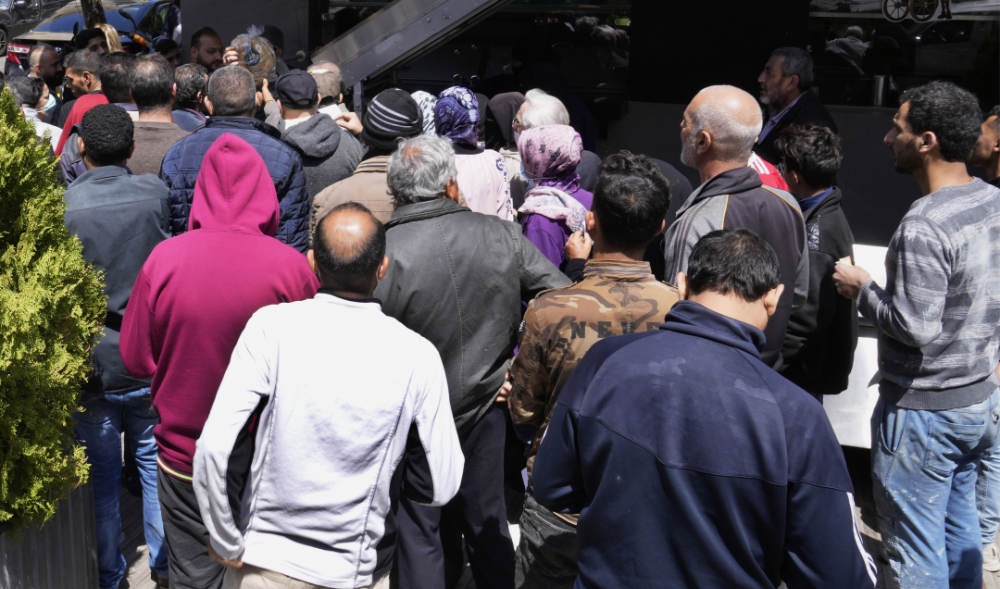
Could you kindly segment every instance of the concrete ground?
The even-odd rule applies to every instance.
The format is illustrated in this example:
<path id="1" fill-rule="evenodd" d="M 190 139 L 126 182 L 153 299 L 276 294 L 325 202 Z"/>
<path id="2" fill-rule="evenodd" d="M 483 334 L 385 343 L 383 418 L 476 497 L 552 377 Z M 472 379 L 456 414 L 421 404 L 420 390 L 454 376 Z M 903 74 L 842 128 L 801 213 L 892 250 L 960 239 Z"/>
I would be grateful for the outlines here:
<path id="1" fill-rule="evenodd" d="M 869 451 L 849 448 L 844 450 L 848 466 L 854 483 L 858 522 L 866 550 L 875 557 L 879 567 L 879 574 L 881 579 L 886 563 L 881 554 L 881 540 L 876 528 L 876 524 L 869 471 Z M 128 586 L 132 589 L 156 589 L 150 578 L 148 563 L 148 552 L 144 543 L 142 528 L 141 502 L 122 487 L 121 504 L 125 537 L 123 550 L 129 565 Z M 1000 574 L 984 574 L 984 589 L 1000 589 Z M 469 574 L 464 574 L 457 589 L 476 589 Z M 520 531 L 516 525 L 511 525 L 511 535 L 516 547 Z"/>

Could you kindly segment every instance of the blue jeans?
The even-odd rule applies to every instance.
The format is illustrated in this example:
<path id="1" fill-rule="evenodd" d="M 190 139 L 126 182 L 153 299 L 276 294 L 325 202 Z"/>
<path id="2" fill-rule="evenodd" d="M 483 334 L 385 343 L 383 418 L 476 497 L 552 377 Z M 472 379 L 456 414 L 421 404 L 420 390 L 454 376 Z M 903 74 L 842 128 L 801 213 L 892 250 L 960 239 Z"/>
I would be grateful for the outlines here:
<path id="1" fill-rule="evenodd" d="M 988 456 L 997 441 L 1000 428 L 1000 393 L 995 391 L 984 401 L 967 407 L 938 411 L 904 409 L 879 399 L 872 418 L 872 466 L 875 503 L 886 553 L 891 569 L 888 573 L 887 586 L 911 589 L 936 588 L 959 588 L 980 589 L 982 585 L 982 543 L 976 501 L 976 479 L 982 456 Z"/>
<path id="2" fill-rule="evenodd" d="M 984 455 L 981 461 L 976 484 L 977 505 L 980 513 L 980 527 L 982 538 L 982 543 L 984 548 L 995 540 L 1000 520 L 1000 446 L 999 438 L 989 452 Z"/>
<path id="3" fill-rule="evenodd" d="M 150 400 L 149 387 L 118 395 L 109 394 L 88 403 L 84 412 L 76 414 L 76 436 L 84 444 L 91 467 L 91 479 L 94 489 L 100 588 L 116 588 L 126 573 L 126 560 L 121 551 L 122 531 L 119 498 L 122 470 L 122 432 L 128 437 L 133 447 L 142 488 L 144 533 L 149 552 L 151 569 L 166 579 L 167 574 L 167 557 L 157 491 L 156 445 L 152 430 L 159 420 Z"/>

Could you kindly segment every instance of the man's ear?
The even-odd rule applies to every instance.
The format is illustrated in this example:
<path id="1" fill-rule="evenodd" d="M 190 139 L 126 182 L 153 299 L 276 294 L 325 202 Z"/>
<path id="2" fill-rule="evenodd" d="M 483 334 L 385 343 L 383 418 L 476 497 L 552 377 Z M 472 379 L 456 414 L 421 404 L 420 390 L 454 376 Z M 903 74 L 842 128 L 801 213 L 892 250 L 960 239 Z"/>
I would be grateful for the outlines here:
<path id="1" fill-rule="evenodd" d="M 256 108 L 258 108 L 259 109 L 263 102 L 263 94 L 260 90 L 255 93 L 255 102 Z"/>
<path id="2" fill-rule="evenodd" d="M 444 197 L 459 202 L 459 188 L 456 179 L 449 179 L 445 187 L 445 193 Z"/>
<path id="3" fill-rule="evenodd" d="M 77 147 L 81 157 L 81 159 L 86 155 L 86 151 L 85 144 L 81 136 L 78 135 L 76 139 L 77 143 Z"/>
<path id="4" fill-rule="evenodd" d="M 285 118 L 285 108 L 283 102 L 279 100 L 274 101 L 277 102 L 281 118 Z"/>
<path id="5" fill-rule="evenodd" d="M 585 215 L 585 226 L 588 233 L 594 233 L 594 228 L 597 224 L 596 217 L 592 211 L 587 211 Z"/>
<path id="6" fill-rule="evenodd" d="M 189 62 L 196 62 L 196 56 L 197 58 L 198 51 L 197 47 L 193 46 L 191 46 L 189 50 Z"/>
<path id="7" fill-rule="evenodd" d="M 657 235 L 663 232 L 666 228 L 667 224 L 665 219 L 661 221 L 660 226 L 656 233 Z"/>
<path id="8" fill-rule="evenodd" d="M 676 284 L 678 291 L 678 295 L 680 300 L 686 300 L 688 297 L 688 286 L 686 274 L 685 272 L 678 272 L 676 276 Z"/>
<path id="9" fill-rule="evenodd" d="M 214 108 L 212 103 L 210 99 L 206 96 L 205 95 L 203 99 L 204 101 L 205 109 L 209 115 L 214 115 Z"/>
<path id="10" fill-rule="evenodd" d="M 713 139 L 710 133 L 705 130 L 702 130 L 697 133 L 695 146 L 697 153 L 702 154 L 708 153 L 712 147 Z"/>
<path id="11" fill-rule="evenodd" d="M 777 306 L 784 289 L 784 284 L 778 284 L 775 288 L 768 291 L 764 296 L 762 300 L 768 317 L 771 317 L 776 311 Z"/>
<path id="12" fill-rule="evenodd" d="M 319 275 L 314 251 L 311 247 L 306 253 L 307 261 L 310 267 L 314 274 Z"/>
<path id="13" fill-rule="evenodd" d="M 378 268 L 377 274 L 377 278 L 380 282 L 384 278 L 389 266 L 390 260 L 388 256 L 384 256 Z"/>
<path id="14" fill-rule="evenodd" d="M 918 151 L 922 153 L 928 153 L 934 149 L 939 144 L 935 133 L 931 131 L 922 132 L 919 137 Z"/>
<path id="15" fill-rule="evenodd" d="M 171 95 L 173 99 L 176 99 L 176 94 L 177 86 L 175 82 L 172 86 L 171 91 Z"/>
<path id="16" fill-rule="evenodd" d="M 341 93 L 339 93 L 337 97 L 337 102 L 338 104 L 343 103 L 343 94 Z"/>

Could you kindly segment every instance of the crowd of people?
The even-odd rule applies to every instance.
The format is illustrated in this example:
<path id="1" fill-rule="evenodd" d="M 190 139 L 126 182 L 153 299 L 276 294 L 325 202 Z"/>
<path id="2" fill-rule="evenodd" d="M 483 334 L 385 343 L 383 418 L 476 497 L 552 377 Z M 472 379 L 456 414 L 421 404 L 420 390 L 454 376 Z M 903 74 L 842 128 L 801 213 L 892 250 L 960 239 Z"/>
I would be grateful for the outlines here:
<path id="1" fill-rule="evenodd" d="M 1000 570 L 995 547 L 1000 479 L 1000 399 L 996 375 L 1000 346 L 1000 106 L 983 116 L 976 98 L 951 82 L 932 82 L 906 91 L 885 139 L 897 171 L 912 175 L 921 191 L 889 243 L 884 286 L 853 262 L 851 232 L 836 183 L 843 155 L 835 123 L 812 91 L 811 56 L 798 48 L 777 48 L 760 73 L 760 97 L 722 84 L 693 95 L 680 122 L 681 162 L 699 174 L 697 188 L 663 160 L 623 151 L 602 158 L 585 149 L 561 99 L 538 88 L 486 97 L 458 85 L 437 93 L 388 88 L 369 98 L 360 116 L 344 107 L 338 67 L 327 62 L 262 77 L 207 27 L 193 34 L 189 57 L 117 53 L 97 31 L 81 31 L 79 49 L 62 59 L 46 44 L 32 50 L 28 74 L 5 84 L 54 156 L 65 188 L 66 224 L 82 243 L 85 258 L 104 273 L 108 313 L 75 421 L 93 471 L 101 589 L 119 587 L 127 573 L 121 538 L 122 437 L 138 475 L 151 577 L 162 587 L 451 588 L 468 570 L 477 588 L 640 587 L 875 587 L 878 557 L 885 587 L 981 587 L 984 569 Z M 872 419 L 872 473 L 883 555 L 869 555 L 858 531 L 852 481 L 821 400 L 847 388 L 861 312 L 879 331 L 880 399 Z M 992 183 L 970 176 L 967 163 L 984 167 Z"/>

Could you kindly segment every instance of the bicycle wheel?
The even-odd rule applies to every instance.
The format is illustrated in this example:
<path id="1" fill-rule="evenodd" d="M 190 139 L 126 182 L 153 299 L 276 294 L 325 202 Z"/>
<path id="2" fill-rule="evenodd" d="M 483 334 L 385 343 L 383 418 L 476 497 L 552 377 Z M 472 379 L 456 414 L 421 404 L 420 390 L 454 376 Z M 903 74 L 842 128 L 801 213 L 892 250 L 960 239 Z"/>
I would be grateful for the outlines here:
<path id="1" fill-rule="evenodd" d="M 910 11 L 913 19 L 918 22 L 927 22 L 936 14 L 939 4 L 939 0 L 910 0 Z"/>
<path id="2" fill-rule="evenodd" d="M 888 20 L 894 22 L 898 22 L 903 20 L 909 11 L 907 0 L 882 0 L 882 12 L 884 17 Z"/>

